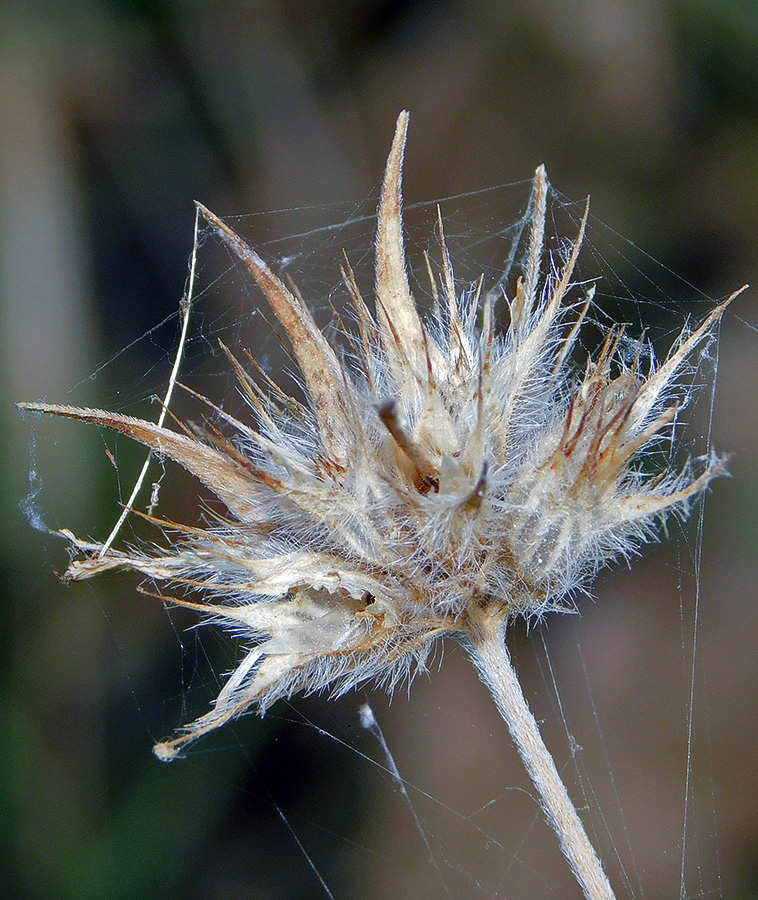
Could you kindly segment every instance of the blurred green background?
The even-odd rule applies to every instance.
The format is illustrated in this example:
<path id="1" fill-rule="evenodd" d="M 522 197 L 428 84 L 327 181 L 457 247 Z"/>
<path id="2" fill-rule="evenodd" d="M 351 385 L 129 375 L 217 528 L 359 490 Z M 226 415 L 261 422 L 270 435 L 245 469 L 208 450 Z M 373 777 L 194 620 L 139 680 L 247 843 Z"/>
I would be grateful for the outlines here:
<path id="1" fill-rule="evenodd" d="M 205 708 L 233 650 L 220 636 L 188 630 L 195 621 L 136 594 L 134 581 L 121 576 L 66 588 L 55 577 L 67 560 L 62 542 L 33 529 L 17 504 L 29 491 L 30 435 L 42 486 L 38 506 L 49 525 L 103 537 L 118 512 L 117 480 L 97 433 L 65 423 L 23 423 L 11 404 L 40 398 L 123 408 L 159 390 L 167 372 L 192 238 L 193 198 L 224 215 L 294 210 L 261 218 L 255 227 L 272 240 L 303 228 L 302 207 L 373 202 L 397 112 L 412 112 L 405 185 L 408 200 L 424 200 L 526 179 L 544 161 L 554 185 L 574 200 L 592 194 L 594 214 L 707 295 L 718 298 L 756 277 L 758 258 L 758 5 L 752 0 L 625 0 L 305 2 L 219 2 L 215 0 L 6 2 L 0 8 L 0 305 L 2 490 L 0 716 L 0 896 L 20 900 L 178 898 L 571 898 L 579 896 L 533 801 L 507 735 L 461 652 L 449 647 L 441 668 L 389 704 L 380 694 L 281 704 L 263 721 L 250 717 L 168 767 L 152 758 L 150 745 Z M 673 898 L 680 890 L 690 685 L 696 532 L 692 527 L 627 570 L 604 575 L 581 617 L 551 621 L 540 639 L 515 628 L 514 649 L 531 703 L 594 833 L 619 897 Z M 723 324 L 712 441 L 733 454 L 730 479 L 716 483 L 705 516 L 685 872 L 686 897 L 758 898 L 758 614 L 755 540 L 758 529 L 758 307 L 752 290 L 739 299 Z M 433 799 L 410 792 L 427 827 L 432 859 L 391 779 L 363 756 L 386 763 L 375 740 L 357 726 L 357 707 L 369 696 L 403 775 Z M 124 491 L 140 458 L 131 447 L 116 445 Z M 682 280 L 672 301 L 703 299 Z M 569 740 L 552 686 L 553 673 L 565 705 Z"/>

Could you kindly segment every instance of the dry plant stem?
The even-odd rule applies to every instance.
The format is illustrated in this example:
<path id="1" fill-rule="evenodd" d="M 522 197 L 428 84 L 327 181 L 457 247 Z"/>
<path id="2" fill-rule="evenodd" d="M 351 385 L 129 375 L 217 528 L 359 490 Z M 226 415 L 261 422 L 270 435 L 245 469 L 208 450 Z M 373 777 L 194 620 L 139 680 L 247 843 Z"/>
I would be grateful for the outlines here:
<path id="1" fill-rule="evenodd" d="M 556 768 L 554 761 L 541 736 L 535 719 L 527 703 L 504 640 L 505 624 L 492 617 L 483 617 L 473 635 L 472 657 L 482 680 L 489 690 L 508 728 L 528 773 L 539 793 L 541 804 L 549 823 L 557 835 L 562 850 L 587 900 L 614 900 L 614 893 L 597 854 L 590 842 L 582 823 Z"/>

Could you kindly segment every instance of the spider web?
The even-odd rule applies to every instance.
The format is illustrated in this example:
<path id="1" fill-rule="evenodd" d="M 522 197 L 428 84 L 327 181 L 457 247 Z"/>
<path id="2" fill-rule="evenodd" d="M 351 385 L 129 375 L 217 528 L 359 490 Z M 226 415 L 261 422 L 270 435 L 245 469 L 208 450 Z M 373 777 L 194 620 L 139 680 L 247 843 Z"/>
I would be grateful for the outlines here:
<path id="1" fill-rule="evenodd" d="M 372 691 L 331 702 L 316 697 L 278 706 L 263 722 L 251 716 L 192 749 L 182 765 L 220 780 L 235 818 L 195 870 L 193 896 L 232 895 L 231 886 L 265 897 L 568 898 L 580 896 L 499 716 L 459 648 L 447 644 L 409 692 L 392 700 Z M 647 549 L 630 571 L 617 568 L 600 576 L 591 598 L 581 601 L 581 617 L 552 617 L 534 631 L 514 624 L 508 639 L 528 700 L 619 897 L 721 897 L 732 876 L 720 850 L 729 794 L 721 788 L 712 728 L 714 696 L 707 679 L 718 645 L 701 647 L 712 585 L 702 570 L 709 557 L 704 501 L 686 526 L 671 522 L 672 540 Z M 331 337 L 351 328 L 338 269 L 346 254 L 365 297 L 371 297 L 375 198 L 361 204 L 284 211 L 228 220 L 282 277 L 292 280 Z M 300 389 L 293 364 L 256 289 L 206 230 L 198 236 L 198 279 L 179 381 L 239 414 L 245 414 L 219 342 L 246 349 L 290 393 Z M 716 302 L 591 216 L 578 276 L 597 285 L 592 314 L 597 345 L 613 322 L 629 322 L 625 339 L 630 357 L 639 352 L 643 335 L 662 357 L 687 320 L 700 321 Z M 439 202 L 460 287 L 474 283 L 483 272 L 486 286 L 515 280 L 527 217 L 518 213 L 530 186 L 525 182 L 406 207 L 407 250 L 414 292 L 422 306 L 432 304 L 423 253 L 439 258 L 433 227 Z M 133 703 L 156 740 L 203 711 L 234 663 L 235 649 L 227 639 L 207 629 L 195 630 L 184 612 L 172 612 L 174 677 L 157 716 L 142 686 L 132 682 Z M 129 371 L 128 389 L 102 396 L 102 407 L 157 418 L 156 388 L 165 383 L 180 322 L 178 314 L 148 330 L 140 341 L 156 348 L 155 362 L 135 368 L 130 345 L 90 375 L 120 385 Z M 677 438 L 683 456 L 708 454 L 714 429 L 717 344 L 711 344 L 688 375 L 698 401 L 684 411 Z M 198 492 L 185 475 L 154 464 L 137 508 L 153 499 L 162 515 L 191 522 L 185 497 Z M 576 234 L 584 206 L 552 192 L 550 252 L 560 260 Z M 140 451 L 117 438 L 102 436 L 115 464 L 121 502 L 128 496 L 141 460 Z M 180 418 L 199 417 L 191 397 L 179 389 L 170 409 Z M 128 543 L 145 539 L 141 523 L 130 516 L 117 540 Z M 589 333 L 581 350 L 591 353 L 594 338 Z M 102 541 L 105 525 L 89 528 Z"/>

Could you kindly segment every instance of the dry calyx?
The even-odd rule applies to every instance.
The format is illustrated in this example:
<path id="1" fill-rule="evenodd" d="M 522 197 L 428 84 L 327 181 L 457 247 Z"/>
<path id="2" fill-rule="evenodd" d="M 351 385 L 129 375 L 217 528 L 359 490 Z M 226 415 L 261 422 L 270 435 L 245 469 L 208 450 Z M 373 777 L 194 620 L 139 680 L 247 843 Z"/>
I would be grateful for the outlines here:
<path id="1" fill-rule="evenodd" d="M 695 349 L 709 340 L 726 304 L 715 309 L 701 325 L 683 332 L 663 362 L 624 359 L 618 351 L 622 329 L 610 329 L 601 350 L 579 371 L 571 357 L 593 297 L 572 283 L 587 214 L 567 259 L 560 267 L 545 257 L 543 245 L 548 185 L 543 167 L 535 173 L 529 241 L 515 294 L 473 288 L 459 293 L 439 220 L 441 267 L 432 314 L 422 321 L 412 297 L 406 268 L 401 211 L 401 178 L 408 114 L 400 115 L 384 178 L 377 225 L 374 312 L 363 299 L 348 263 L 342 273 L 358 326 L 347 355 L 335 348 L 317 327 L 308 308 L 226 224 L 204 208 L 200 212 L 255 280 L 287 335 L 301 371 L 306 403 L 287 396 L 271 381 L 263 389 L 235 356 L 228 354 L 252 413 L 252 425 L 213 407 L 219 429 L 182 433 L 113 412 L 29 403 L 24 408 L 108 426 L 133 438 L 194 474 L 226 506 L 226 519 L 201 529 L 161 522 L 169 541 L 166 552 L 125 553 L 68 536 L 78 552 L 66 575 L 76 581 L 114 568 L 133 569 L 174 591 L 168 602 L 193 607 L 240 638 L 241 659 L 208 713 L 156 748 L 159 758 L 172 759 L 183 746 L 255 705 L 260 710 L 293 692 L 329 689 L 339 693 L 372 678 L 390 687 L 423 665 L 434 642 L 447 633 L 463 642 L 506 719 L 570 865 L 589 898 L 611 898 L 612 890 L 530 715 L 504 643 L 507 621 L 570 608 L 572 594 L 586 587 L 599 568 L 653 538 L 668 512 L 686 513 L 692 496 L 704 489 L 722 466 L 714 456 L 693 467 L 649 474 L 639 460 L 669 440 L 686 391 L 673 389 Z M 508 327 L 498 330 L 499 307 L 507 306 Z"/>

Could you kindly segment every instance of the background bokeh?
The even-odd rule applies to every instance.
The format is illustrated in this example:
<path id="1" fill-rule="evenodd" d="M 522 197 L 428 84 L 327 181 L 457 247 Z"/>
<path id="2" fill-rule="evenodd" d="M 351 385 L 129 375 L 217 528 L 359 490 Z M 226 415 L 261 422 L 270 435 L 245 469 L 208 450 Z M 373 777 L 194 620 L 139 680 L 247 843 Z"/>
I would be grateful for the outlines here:
<path id="1" fill-rule="evenodd" d="M 150 744 L 204 709 L 232 651 L 226 642 L 135 592 L 136 582 L 124 576 L 67 588 L 55 578 L 67 561 L 63 542 L 34 529 L 17 504 L 29 491 L 30 455 L 42 486 L 37 506 L 48 524 L 102 537 L 117 513 L 117 480 L 100 435 L 65 423 L 23 423 L 11 404 L 37 398 L 129 408 L 160 388 L 166 372 L 192 239 L 193 198 L 224 215 L 293 210 L 259 218 L 254 226 L 272 240 L 308 226 L 302 207 L 373 202 L 397 112 L 413 112 L 404 186 L 408 199 L 424 200 L 526 179 L 541 161 L 562 193 L 578 200 L 591 192 L 595 215 L 682 277 L 674 301 L 719 297 L 757 276 L 758 261 L 758 5 L 748 0 L 435 0 L 357 2 L 276 0 L 70 0 L 66 3 L 6 1 L 0 9 L 0 419 L 2 539 L 0 545 L 0 896 L 19 900 L 177 898 L 571 898 L 579 896 L 534 803 L 503 726 L 460 651 L 448 647 L 440 669 L 389 704 L 380 694 L 283 704 L 262 722 L 250 717 L 169 767 L 152 758 Z M 712 435 L 716 448 L 734 453 L 730 479 L 718 481 L 707 504 L 699 596 L 691 575 L 697 535 L 692 527 L 627 570 L 607 574 L 578 618 L 553 620 L 539 637 L 514 628 L 513 647 L 531 703 L 593 831 L 620 897 L 672 898 L 680 888 L 694 602 L 700 603 L 686 858 L 687 897 L 758 898 L 758 624 L 756 542 L 758 530 L 758 310 L 752 290 L 739 299 L 723 324 Z M 425 848 L 396 784 L 361 754 L 386 764 L 378 742 L 357 725 L 357 707 L 368 698 L 375 710 L 430 838 Z M 140 457 L 124 444 L 116 445 L 124 489 Z M 564 704 L 566 730 L 552 685 L 553 674 Z"/>

